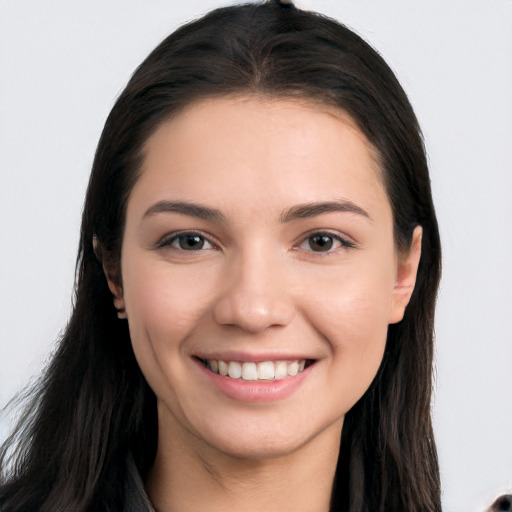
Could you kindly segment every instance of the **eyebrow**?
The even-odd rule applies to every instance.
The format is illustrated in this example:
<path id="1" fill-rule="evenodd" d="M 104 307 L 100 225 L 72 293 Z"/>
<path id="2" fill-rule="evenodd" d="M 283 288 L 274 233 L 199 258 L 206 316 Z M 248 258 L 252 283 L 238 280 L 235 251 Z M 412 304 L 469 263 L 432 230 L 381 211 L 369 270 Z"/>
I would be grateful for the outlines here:
<path id="1" fill-rule="evenodd" d="M 365 217 L 373 222 L 372 218 L 365 210 L 349 200 L 340 200 L 336 201 L 312 202 L 294 206 L 284 211 L 280 217 L 281 222 L 285 223 L 290 222 L 295 220 L 311 218 L 322 214 L 334 212 L 344 212 L 353 213 Z"/>
<path id="2" fill-rule="evenodd" d="M 296 220 L 311 218 L 322 214 L 336 212 L 345 212 L 352 213 L 363 216 L 371 221 L 374 221 L 365 210 L 349 200 L 339 200 L 335 201 L 311 202 L 294 206 L 285 210 L 279 217 L 280 222 L 287 223 Z M 225 224 L 227 223 L 227 217 L 220 210 L 195 203 L 180 201 L 169 201 L 165 200 L 157 203 L 150 207 L 145 213 L 143 219 L 162 213 L 176 213 L 198 218 L 209 221 Z"/>
<path id="3" fill-rule="evenodd" d="M 178 201 L 165 201 L 165 200 L 157 203 L 150 207 L 145 213 L 143 217 L 144 219 L 160 213 L 176 213 L 198 218 L 209 221 L 220 223 L 227 223 L 227 218 L 220 210 L 193 203 Z"/>

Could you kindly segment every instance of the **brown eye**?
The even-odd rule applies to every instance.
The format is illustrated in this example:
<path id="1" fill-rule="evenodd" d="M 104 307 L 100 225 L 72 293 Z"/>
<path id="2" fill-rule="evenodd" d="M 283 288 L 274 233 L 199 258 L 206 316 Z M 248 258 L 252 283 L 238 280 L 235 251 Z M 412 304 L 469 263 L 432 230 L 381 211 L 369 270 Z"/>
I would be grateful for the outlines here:
<path id="1" fill-rule="evenodd" d="M 203 248 L 205 244 L 205 241 L 203 237 L 196 235 L 182 235 L 177 238 L 180 249 L 187 250 L 199 250 Z"/>
<path id="2" fill-rule="evenodd" d="M 191 232 L 193 233 L 182 233 L 171 238 L 164 242 L 160 244 L 162 247 L 169 246 L 175 249 L 185 251 L 195 251 L 208 250 L 213 248 L 212 243 L 208 241 L 205 237 L 199 234 Z"/>
<path id="3" fill-rule="evenodd" d="M 355 243 L 348 239 L 337 234 L 325 231 L 312 233 L 305 237 L 295 248 L 308 252 L 327 255 L 333 253 L 337 253 L 346 249 L 356 248 Z"/>
<path id="4" fill-rule="evenodd" d="M 308 243 L 309 247 L 312 251 L 319 252 L 324 252 L 328 251 L 333 248 L 334 242 L 334 237 L 326 234 L 318 234 L 312 236 L 308 238 Z"/>

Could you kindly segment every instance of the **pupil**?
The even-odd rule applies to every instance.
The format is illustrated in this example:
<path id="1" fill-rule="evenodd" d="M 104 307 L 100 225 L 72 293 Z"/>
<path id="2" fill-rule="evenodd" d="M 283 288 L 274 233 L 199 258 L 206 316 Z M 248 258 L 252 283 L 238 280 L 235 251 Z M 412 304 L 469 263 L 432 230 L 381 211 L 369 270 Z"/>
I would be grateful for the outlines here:
<path id="1" fill-rule="evenodd" d="M 327 251 L 331 249 L 333 245 L 333 238 L 328 235 L 315 235 L 310 238 L 309 246 L 312 250 L 317 251 Z"/>
<path id="2" fill-rule="evenodd" d="M 179 238 L 179 244 L 181 249 L 188 250 L 197 250 L 202 248 L 204 244 L 204 240 L 201 236 L 195 235 L 184 235 Z"/>

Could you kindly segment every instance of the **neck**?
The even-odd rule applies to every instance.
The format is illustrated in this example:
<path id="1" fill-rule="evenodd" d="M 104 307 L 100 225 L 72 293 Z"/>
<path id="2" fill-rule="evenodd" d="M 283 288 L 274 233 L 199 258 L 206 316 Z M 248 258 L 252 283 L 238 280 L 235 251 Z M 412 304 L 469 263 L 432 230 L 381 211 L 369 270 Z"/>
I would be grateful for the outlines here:
<path id="1" fill-rule="evenodd" d="M 156 459 L 147 481 L 147 491 L 156 512 L 193 512 L 205 510 L 206 503 L 209 512 L 221 512 L 241 510 L 245 512 L 280 512 L 287 509 L 296 512 L 328 512 L 339 451 L 341 425 L 336 422 L 319 435 L 291 453 L 283 454 L 277 457 L 244 459 L 220 452 L 195 438 L 186 441 L 173 429 L 173 435 L 166 435 L 163 424 L 159 425 L 159 441 Z"/>

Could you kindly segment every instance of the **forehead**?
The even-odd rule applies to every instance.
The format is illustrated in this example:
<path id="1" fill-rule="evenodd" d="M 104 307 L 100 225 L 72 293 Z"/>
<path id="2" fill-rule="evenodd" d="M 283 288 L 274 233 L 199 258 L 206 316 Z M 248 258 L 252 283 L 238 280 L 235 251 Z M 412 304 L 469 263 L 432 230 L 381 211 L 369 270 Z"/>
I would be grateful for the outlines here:
<path id="1" fill-rule="evenodd" d="M 383 187 L 375 150 L 345 111 L 301 99 L 256 96 L 235 96 L 207 99 L 194 103 L 161 125 L 145 144 L 141 175 L 131 194 L 139 199 L 165 200 L 169 194 L 187 199 L 228 204 L 230 200 L 245 197 L 247 205 L 270 206 L 273 201 L 290 204 L 315 200 L 328 200 L 350 192 L 353 196 L 383 194 Z"/>
<path id="2" fill-rule="evenodd" d="M 366 149 L 373 162 L 375 171 L 380 173 L 378 150 L 371 144 L 350 115 L 342 109 L 310 98 L 270 96 L 258 93 L 253 94 L 238 94 L 201 99 L 186 106 L 161 125 L 145 144 L 143 153 L 147 155 L 148 151 L 157 144 L 159 139 L 178 133 L 177 126 L 183 136 L 193 135 L 199 144 L 207 143 L 208 138 L 204 136 L 210 128 L 220 125 L 225 129 L 230 127 L 235 131 L 242 128 L 238 135 L 253 145 L 268 142 L 272 136 L 284 136 L 283 130 L 297 139 L 296 147 L 301 142 L 306 142 L 309 150 L 314 150 L 315 138 L 310 136 L 322 129 L 328 129 L 332 136 L 327 138 L 323 135 L 325 145 L 338 137 L 341 128 L 358 139 L 360 144 Z M 226 135 L 224 131 L 209 135 L 219 136 Z M 250 133 L 252 140 L 244 136 Z M 200 133 L 204 138 L 197 140 Z M 281 142 L 290 142 L 289 138 Z"/>

